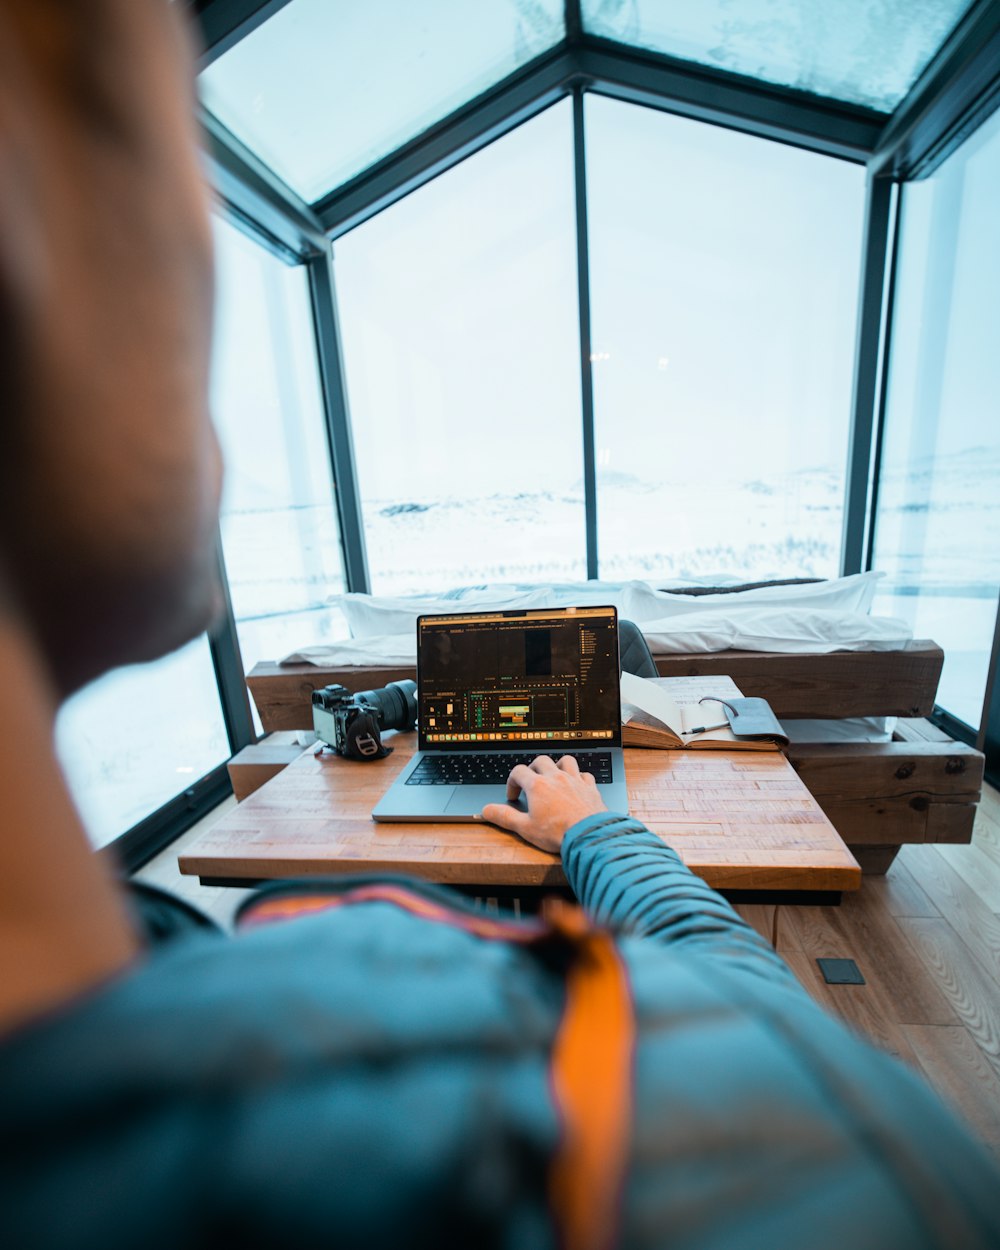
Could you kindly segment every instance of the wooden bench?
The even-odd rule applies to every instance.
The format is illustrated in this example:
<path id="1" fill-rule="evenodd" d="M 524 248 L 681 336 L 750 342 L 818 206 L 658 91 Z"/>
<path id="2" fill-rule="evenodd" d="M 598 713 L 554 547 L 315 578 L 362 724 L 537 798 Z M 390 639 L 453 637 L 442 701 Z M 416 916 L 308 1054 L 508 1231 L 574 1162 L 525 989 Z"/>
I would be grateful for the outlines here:
<path id="1" fill-rule="evenodd" d="M 929 723 L 944 658 L 941 648 L 929 640 L 914 640 L 892 650 L 794 654 L 729 651 L 701 654 L 653 653 L 661 676 L 729 674 L 745 695 L 766 697 L 779 719 L 832 719 L 881 716 L 899 718 L 893 741 L 885 743 L 836 743 L 792 744 L 785 754 L 867 873 L 884 873 L 902 844 L 913 842 L 969 842 L 982 785 L 984 759 L 980 752 L 955 741 Z M 258 663 L 246 679 L 266 732 L 312 729 L 311 692 L 335 682 L 354 692 L 378 688 L 391 681 L 414 677 L 413 666 L 321 667 L 306 664 L 284 665 Z M 275 751 L 264 742 L 242 754 L 244 768 L 254 767 L 252 752 Z M 281 760 L 264 765 L 266 778 Z"/>

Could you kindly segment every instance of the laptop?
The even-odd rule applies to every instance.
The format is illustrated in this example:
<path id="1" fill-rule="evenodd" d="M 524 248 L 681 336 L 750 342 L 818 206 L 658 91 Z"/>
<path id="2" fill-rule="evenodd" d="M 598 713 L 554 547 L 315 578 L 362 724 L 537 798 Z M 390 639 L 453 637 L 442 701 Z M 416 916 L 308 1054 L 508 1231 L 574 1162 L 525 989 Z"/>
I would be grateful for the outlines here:
<path id="1" fill-rule="evenodd" d="M 485 803 L 506 803 L 506 780 L 513 766 L 541 755 L 576 755 L 582 771 L 593 773 L 604 801 L 611 811 L 628 812 L 621 736 L 619 644 L 616 608 L 588 607 L 423 615 L 417 619 L 418 751 L 371 813 L 376 821 L 477 821 Z M 527 810 L 522 798 L 512 805 Z"/>

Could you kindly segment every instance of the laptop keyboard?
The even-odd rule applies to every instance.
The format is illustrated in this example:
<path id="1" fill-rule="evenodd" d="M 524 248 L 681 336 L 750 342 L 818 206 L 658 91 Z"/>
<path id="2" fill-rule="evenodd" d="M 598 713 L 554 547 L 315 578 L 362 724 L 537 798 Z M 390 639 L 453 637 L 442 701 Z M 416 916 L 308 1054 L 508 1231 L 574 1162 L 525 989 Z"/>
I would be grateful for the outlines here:
<path id="1" fill-rule="evenodd" d="M 505 783 L 513 767 L 519 764 L 529 764 L 539 753 L 496 752 L 485 753 L 424 756 L 405 784 L 409 785 L 500 784 Z M 599 784 L 610 784 L 613 780 L 612 757 L 608 751 L 560 752 L 573 756 L 578 762 L 581 772 L 590 772 Z"/>

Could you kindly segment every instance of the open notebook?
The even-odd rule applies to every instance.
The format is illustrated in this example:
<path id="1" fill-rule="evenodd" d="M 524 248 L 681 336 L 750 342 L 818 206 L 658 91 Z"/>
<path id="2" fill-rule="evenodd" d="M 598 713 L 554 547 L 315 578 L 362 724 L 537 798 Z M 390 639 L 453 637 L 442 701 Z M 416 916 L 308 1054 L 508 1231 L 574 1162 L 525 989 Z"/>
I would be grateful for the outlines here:
<path id="1" fill-rule="evenodd" d="M 719 675 L 675 678 L 644 679 L 624 672 L 621 677 L 622 745 L 671 749 L 777 750 L 789 741 L 765 700 L 745 699 L 731 677 Z"/>

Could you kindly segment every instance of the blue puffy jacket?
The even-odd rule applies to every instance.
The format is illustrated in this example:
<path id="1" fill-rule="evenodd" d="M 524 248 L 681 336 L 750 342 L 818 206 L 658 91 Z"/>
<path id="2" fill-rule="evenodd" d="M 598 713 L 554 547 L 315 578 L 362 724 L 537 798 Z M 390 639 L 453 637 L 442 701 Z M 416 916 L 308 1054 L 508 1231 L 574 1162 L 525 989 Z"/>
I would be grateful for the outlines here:
<path id="1" fill-rule="evenodd" d="M 0 1047 L 0 1242 L 8 1249 L 233 1246 L 496 1247 L 517 1250 L 586 1244 L 588 1234 L 558 1226 L 552 1164 L 566 1144 L 567 1125 L 553 1080 L 553 1055 L 565 1028 L 580 942 L 510 928 L 478 932 L 457 900 L 453 924 L 441 910 L 448 891 L 419 888 L 416 909 L 373 897 L 278 924 L 259 924 L 229 940 L 208 935 L 169 942 L 126 975 L 5 1039 Z M 775 953 L 657 839 L 634 820 L 604 814 L 584 820 L 567 834 L 562 852 L 567 877 L 590 920 L 614 933 L 634 1021 L 623 1182 L 610 1240 L 624 1246 L 712 1250 L 908 1250 L 1000 1247 L 1000 1177 L 990 1158 L 917 1077 L 855 1036 L 815 1005 Z"/>

